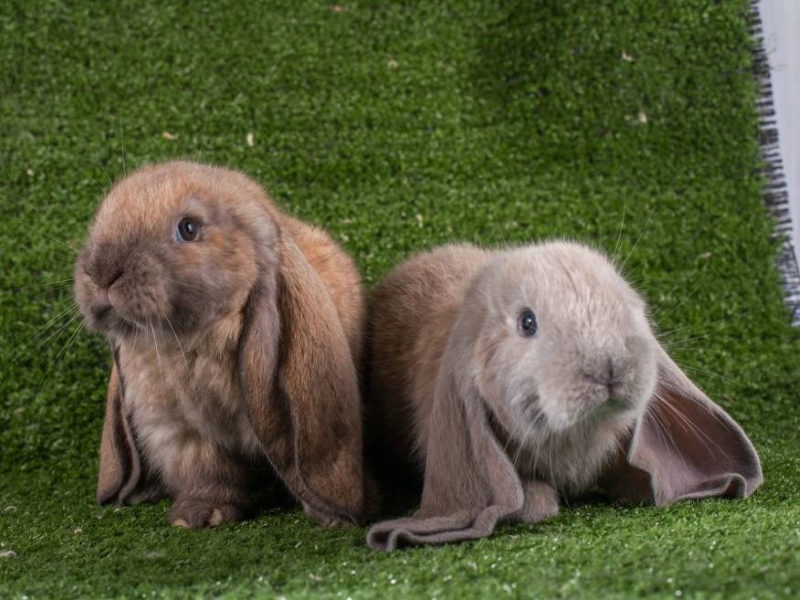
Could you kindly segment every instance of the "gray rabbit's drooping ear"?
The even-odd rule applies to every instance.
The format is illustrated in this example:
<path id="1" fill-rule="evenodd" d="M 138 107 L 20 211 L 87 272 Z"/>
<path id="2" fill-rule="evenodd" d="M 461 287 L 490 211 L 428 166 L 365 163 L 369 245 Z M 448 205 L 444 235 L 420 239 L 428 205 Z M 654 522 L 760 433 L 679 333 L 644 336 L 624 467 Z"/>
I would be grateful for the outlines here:
<path id="1" fill-rule="evenodd" d="M 658 385 L 645 413 L 636 424 L 625 460 L 614 466 L 604 481 L 612 495 L 638 501 L 649 500 L 661 507 L 683 499 L 717 496 L 747 497 L 764 481 L 757 453 L 741 427 L 722 409 L 693 384 L 663 349 L 658 347 Z"/>
<path id="2" fill-rule="evenodd" d="M 281 260 L 277 272 L 266 268 L 248 301 L 245 324 L 239 350 L 240 380 L 252 424 L 270 462 L 295 496 L 301 500 L 307 513 L 323 525 L 361 521 L 365 512 L 364 479 L 361 451 L 361 414 L 358 382 L 350 347 L 333 302 L 322 281 L 290 238 L 282 237 Z"/>
<path id="3" fill-rule="evenodd" d="M 470 346 L 458 333 L 470 337 L 469 328 L 479 322 L 462 316 L 449 343 L 437 377 L 426 452 L 424 489 L 420 509 L 411 517 L 382 522 L 372 527 L 368 533 L 367 544 L 375 550 L 390 551 L 403 545 L 418 544 L 435 544 L 484 538 L 491 534 L 498 522 L 519 512 L 523 508 L 524 494 L 520 478 L 492 429 L 490 422 L 491 416 L 470 375 L 468 351 Z"/>
<path id="4" fill-rule="evenodd" d="M 129 418 L 125 413 L 123 402 L 125 385 L 123 377 L 119 373 L 115 351 L 115 360 L 108 383 L 105 416 L 101 440 L 99 475 L 96 495 L 98 503 L 103 504 L 113 503 L 118 504 L 147 500 L 154 501 L 164 496 L 162 490 L 148 476 L 146 465 L 142 464 L 140 453 L 136 445 Z"/>

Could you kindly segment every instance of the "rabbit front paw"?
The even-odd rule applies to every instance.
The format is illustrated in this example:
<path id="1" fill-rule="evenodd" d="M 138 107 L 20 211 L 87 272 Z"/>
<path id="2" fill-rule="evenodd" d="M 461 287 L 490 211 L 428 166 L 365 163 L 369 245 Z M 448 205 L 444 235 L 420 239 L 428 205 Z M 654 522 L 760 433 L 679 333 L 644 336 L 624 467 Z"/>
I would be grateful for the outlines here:
<path id="1" fill-rule="evenodd" d="M 215 527 L 227 522 L 233 522 L 242 520 L 244 516 L 244 509 L 238 504 L 207 498 L 186 497 L 177 499 L 170 510 L 170 522 L 172 526 L 190 529 L 199 529 L 207 527 Z"/>

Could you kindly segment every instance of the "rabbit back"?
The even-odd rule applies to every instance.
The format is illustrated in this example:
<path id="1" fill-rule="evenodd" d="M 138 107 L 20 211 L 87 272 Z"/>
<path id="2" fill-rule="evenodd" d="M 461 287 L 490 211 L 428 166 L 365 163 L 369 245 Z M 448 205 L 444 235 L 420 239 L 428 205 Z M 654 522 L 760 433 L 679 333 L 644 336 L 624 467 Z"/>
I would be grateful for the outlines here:
<path id="1" fill-rule="evenodd" d="M 362 354 L 366 301 L 359 272 L 352 258 L 340 248 L 327 232 L 318 227 L 305 223 L 287 215 L 282 215 L 280 219 L 284 228 L 286 228 L 310 265 L 320 278 L 328 292 L 335 307 L 350 348 L 354 363 L 358 365 Z"/>
<path id="2" fill-rule="evenodd" d="M 367 434 L 371 443 L 379 445 L 390 457 L 401 461 L 408 458 L 410 447 L 413 451 L 413 459 L 420 468 L 423 464 L 437 375 L 454 324 L 471 281 L 492 254 L 475 246 L 461 244 L 447 246 L 413 257 L 391 272 L 370 294 L 367 327 L 370 348 L 367 403 Z"/>

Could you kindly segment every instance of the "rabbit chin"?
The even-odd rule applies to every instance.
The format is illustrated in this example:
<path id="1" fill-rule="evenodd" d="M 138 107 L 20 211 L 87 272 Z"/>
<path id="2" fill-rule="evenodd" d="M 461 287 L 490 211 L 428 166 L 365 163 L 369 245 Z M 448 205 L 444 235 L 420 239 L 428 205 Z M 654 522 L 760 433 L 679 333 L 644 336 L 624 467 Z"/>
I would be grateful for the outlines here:
<path id="1" fill-rule="evenodd" d="M 546 427 L 555 435 L 565 435 L 571 430 L 576 429 L 580 430 L 595 427 L 602 427 L 607 423 L 612 424 L 619 421 L 630 425 L 634 422 L 639 412 L 635 404 L 629 401 L 614 397 L 605 397 L 591 402 L 582 401 L 574 403 L 570 410 L 562 407 L 567 403 L 559 402 L 563 406 L 558 409 L 547 410 L 547 406 L 542 406 L 542 412 L 545 418 Z"/>
<path id="2" fill-rule="evenodd" d="M 88 329 L 103 334 L 107 339 L 119 341 L 130 339 L 136 340 L 142 334 L 144 340 L 151 339 L 161 333 L 166 327 L 163 317 L 154 315 L 152 317 L 135 315 L 124 312 L 114 305 L 109 305 L 101 310 L 93 310 L 89 312 L 85 319 Z"/>
<path id="3" fill-rule="evenodd" d="M 521 476 L 543 480 L 565 495 L 580 494 L 595 484 L 602 470 L 617 453 L 622 439 L 635 425 L 639 411 L 628 404 L 614 400 L 605 402 L 589 410 L 584 407 L 573 414 L 563 411 L 555 415 L 542 414 L 544 419 L 531 423 L 525 435 L 518 439 L 519 448 L 509 455 Z"/>

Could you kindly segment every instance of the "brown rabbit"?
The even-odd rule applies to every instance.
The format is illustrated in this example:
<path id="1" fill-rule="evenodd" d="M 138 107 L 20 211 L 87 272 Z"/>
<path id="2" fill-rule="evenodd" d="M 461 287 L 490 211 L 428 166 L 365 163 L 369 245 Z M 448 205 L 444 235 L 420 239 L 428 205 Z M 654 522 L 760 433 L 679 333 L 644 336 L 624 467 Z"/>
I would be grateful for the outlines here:
<path id="1" fill-rule="evenodd" d="M 371 437 L 389 445 L 396 455 L 413 453 L 425 473 L 421 507 L 412 517 L 379 523 L 371 529 L 366 540 L 373 549 L 392 550 L 403 544 L 441 543 L 489 536 L 499 520 L 538 521 L 558 514 L 560 498 L 582 494 L 598 485 L 616 500 L 651 501 L 660 506 L 685 498 L 748 495 L 763 482 L 758 456 L 742 429 L 684 375 L 655 339 L 647 318 L 645 303 L 602 254 L 575 243 L 556 242 L 494 252 L 468 246 L 450 246 L 414 257 L 388 275 L 371 295 L 368 328 L 372 344 L 368 404 Z"/>
<path id="2" fill-rule="evenodd" d="M 170 515 L 172 525 L 195 528 L 241 519 L 249 507 L 252 487 L 271 466 L 315 522 L 326 525 L 361 521 L 365 510 L 361 410 L 356 367 L 361 355 L 364 302 L 360 278 L 352 260 L 321 230 L 283 214 L 260 186 L 239 172 L 187 162 L 172 162 L 142 168 L 116 184 L 101 204 L 75 268 L 75 296 L 89 328 L 106 335 L 115 361 L 110 377 L 101 447 L 97 500 L 101 503 L 130 503 L 167 496 L 174 500 Z"/>

